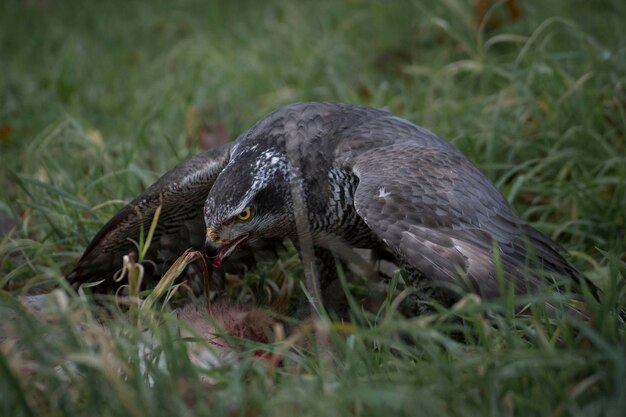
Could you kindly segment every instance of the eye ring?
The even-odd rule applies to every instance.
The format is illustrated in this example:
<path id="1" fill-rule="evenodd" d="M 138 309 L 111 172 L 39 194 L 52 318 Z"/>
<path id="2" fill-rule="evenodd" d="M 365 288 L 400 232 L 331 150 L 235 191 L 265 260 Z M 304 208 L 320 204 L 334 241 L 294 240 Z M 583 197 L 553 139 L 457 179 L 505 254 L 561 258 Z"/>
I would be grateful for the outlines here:
<path id="1" fill-rule="evenodd" d="M 243 211 L 238 214 L 237 217 L 238 219 L 244 221 L 248 220 L 251 216 L 251 209 L 248 207 L 246 207 Z"/>

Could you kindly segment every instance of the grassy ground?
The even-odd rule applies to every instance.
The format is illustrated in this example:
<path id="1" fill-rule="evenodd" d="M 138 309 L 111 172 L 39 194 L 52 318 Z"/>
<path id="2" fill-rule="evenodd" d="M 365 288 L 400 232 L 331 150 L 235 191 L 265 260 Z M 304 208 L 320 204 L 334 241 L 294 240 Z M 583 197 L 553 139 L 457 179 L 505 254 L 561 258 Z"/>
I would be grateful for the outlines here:
<path id="1" fill-rule="evenodd" d="M 253 2 L 59 2 L 38 0 L 0 3 L 0 285 L 12 292 L 1 294 L 2 321 L 16 324 L 18 345 L 4 344 L 0 356 L 0 415 L 427 415 L 541 415 L 620 416 L 626 408 L 626 337 L 615 313 L 626 305 L 626 135 L 626 7 L 620 0 L 521 2 L 522 18 L 511 22 L 503 5 L 494 9 L 495 23 L 486 27 L 475 24 L 470 1 Z M 120 317 L 112 320 L 114 338 L 103 337 L 85 299 L 61 297 L 47 323 L 22 312 L 14 319 L 16 293 L 45 289 L 60 282 L 98 228 L 120 207 L 178 161 L 197 152 L 200 144 L 225 134 L 234 137 L 266 113 L 285 103 L 306 100 L 345 101 L 386 108 L 434 131 L 453 142 L 497 184 L 522 217 L 565 246 L 574 262 L 607 292 L 603 305 L 592 304 L 592 324 L 546 317 L 540 312 L 529 318 L 512 318 L 504 304 L 470 303 L 420 319 L 403 319 L 389 310 L 381 325 L 370 327 L 326 327 L 317 331 L 329 340 L 320 350 L 314 341 L 290 353 L 284 367 L 273 371 L 263 362 L 246 358 L 242 365 L 213 371 L 214 384 L 200 383 L 201 372 L 187 361 L 183 342 L 151 321 L 152 313 L 140 318 L 155 333 L 162 349 L 142 359 L 136 350 L 143 333 Z M 494 316 L 486 309 L 505 311 Z"/>

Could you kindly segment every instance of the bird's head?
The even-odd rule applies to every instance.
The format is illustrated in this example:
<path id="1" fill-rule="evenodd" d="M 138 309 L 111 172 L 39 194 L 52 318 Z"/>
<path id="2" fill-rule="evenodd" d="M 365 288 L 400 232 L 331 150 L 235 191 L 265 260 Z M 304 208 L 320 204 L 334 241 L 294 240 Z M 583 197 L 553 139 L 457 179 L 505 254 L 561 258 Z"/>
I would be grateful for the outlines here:
<path id="1" fill-rule="evenodd" d="M 240 246 L 258 239 L 283 237 L 288 236 L 295 227 L 289 184 L 289 174 L 288 163 L 284 153 L 278 149 L 271 148 L 262 150 L 257 146 L 250 146 L 233 154 L 229 163 L 217 178 L 205 202 L 204 212 L 206 228 L 206 250 L 212 252 L 214 265 L 220 267 L 224 259 L 231 255 Z"/>

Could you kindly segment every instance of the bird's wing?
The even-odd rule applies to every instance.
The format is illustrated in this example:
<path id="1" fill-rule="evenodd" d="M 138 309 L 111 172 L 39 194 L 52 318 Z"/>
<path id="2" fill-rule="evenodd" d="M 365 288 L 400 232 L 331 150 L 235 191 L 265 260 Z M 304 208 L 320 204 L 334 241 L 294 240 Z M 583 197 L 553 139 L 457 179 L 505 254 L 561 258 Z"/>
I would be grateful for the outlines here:
<path id="1" fill-rule="evenodd" d="M 97 289 L 103 292 L 120 285 L 113 281 L 113 276 L 122 266 L 122 256 L 138 251 L 133 241 L 139 241 L 141 228 L 147 234 L 157 208 L 161 205 L 161 211 L 153 238 L 146 256 L 148 278 L 158 278 L 162 272 L 188 248 L 202 249 L 204 245 L 205 231 L 203 216 L 203 204 L 216 178 L 228 161 L 230 144 L 203 152 L 181 163 L 168 172 L 125 207 L 104 225 L 92 240 L 76 266 L 66 279 L 76 288 L 86 282 L 104 281 Z"/>
<path id="2" fill-rule="evenodd" d="M 507 202 L 499 192 L 460 152 L 448 147 L 430 147 L 411 140 L 368 150 L 351 158 L 349 166 L 359 179 L 354 202 L 357 212 L 367 224 L 416 274 L 444 287 L 473 291 L 487 297 L 498 295 L 500 291 L 494 264 L 494 246 L 499 247 L 497 252 L 504 276 L 517 293 L 524 293 L 536 288 L 542 281 L 536 273 L 528 273 L 529 266 L 542 268 L 560 277 L 576 276 L 577 272 L 560 254 L 557 244 L 514 216 Z"/>

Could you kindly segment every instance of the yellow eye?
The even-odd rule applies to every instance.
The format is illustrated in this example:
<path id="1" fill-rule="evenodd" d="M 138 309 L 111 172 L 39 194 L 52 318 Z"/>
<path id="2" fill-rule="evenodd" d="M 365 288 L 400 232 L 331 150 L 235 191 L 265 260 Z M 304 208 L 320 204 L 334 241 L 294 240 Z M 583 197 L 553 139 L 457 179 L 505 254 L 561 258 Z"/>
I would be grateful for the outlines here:
<path id="1" fill-rule="evenodd" d="M 249 207 L 246 207 L 242 212 L 237 215 L 238 219 L 243 221 L 248 220 L 251 216 L 251 211 Z"/>

